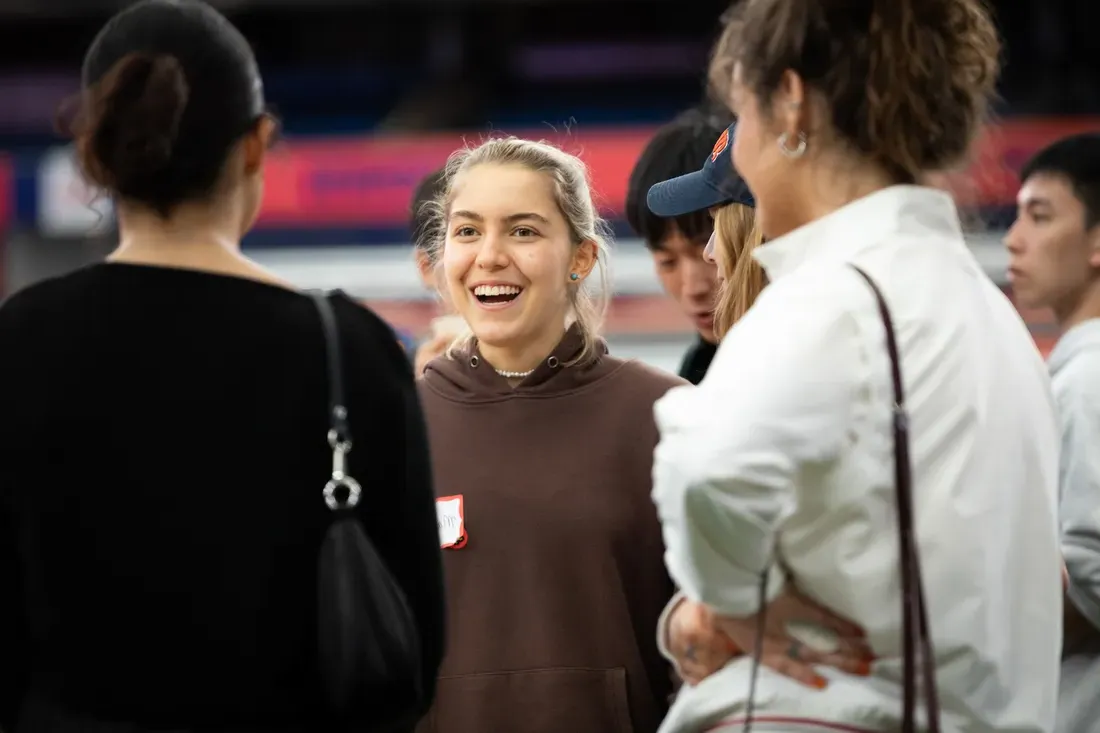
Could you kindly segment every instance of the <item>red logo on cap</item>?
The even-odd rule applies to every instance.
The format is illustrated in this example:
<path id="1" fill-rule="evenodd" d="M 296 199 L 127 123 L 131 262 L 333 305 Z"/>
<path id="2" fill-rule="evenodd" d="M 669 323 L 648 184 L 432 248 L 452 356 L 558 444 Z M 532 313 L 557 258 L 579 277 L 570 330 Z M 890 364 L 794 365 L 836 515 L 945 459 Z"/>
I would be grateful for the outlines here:
<path id="1" fill-rule="evenodd" d="M 716 142 L 712 150 L 711 157 L 712 162 L 716 161 L 717 157 L 728 147 L 729 141 L 729 131 L 727 128 L 720 136 Z"/>

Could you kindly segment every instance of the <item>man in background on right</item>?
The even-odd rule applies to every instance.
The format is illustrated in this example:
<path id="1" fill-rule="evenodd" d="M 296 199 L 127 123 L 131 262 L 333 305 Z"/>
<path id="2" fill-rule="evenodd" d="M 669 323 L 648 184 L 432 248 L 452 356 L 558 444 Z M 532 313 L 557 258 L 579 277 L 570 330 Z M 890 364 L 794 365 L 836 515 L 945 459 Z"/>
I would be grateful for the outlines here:
<path id="1" fill-rule="evenodd" d="M 1053 312 L 1062 335 L 1048 358 L 1062 438 L 1059 482 L 1061 539 L 1067 574 L 1064 619 L 1064 640 L 1058 710 L 1057 733 L 1094 733 L 1100 729 L 1100 134 L 1085 134 L 1062 139 L 1039 152 L 1023 169 L 1018 197 L 1018 218 L 1004 239 L 1010 258 L 1009 277 L 1017 304 L 1026 308 L 1050 308 Z"/>

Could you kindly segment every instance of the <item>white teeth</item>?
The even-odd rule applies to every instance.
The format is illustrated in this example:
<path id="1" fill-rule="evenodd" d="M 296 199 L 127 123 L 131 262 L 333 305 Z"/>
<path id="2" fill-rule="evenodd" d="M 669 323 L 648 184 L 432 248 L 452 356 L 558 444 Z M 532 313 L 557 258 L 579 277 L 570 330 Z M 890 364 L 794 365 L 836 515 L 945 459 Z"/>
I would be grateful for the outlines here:
<path id="1" fill-rule="evenodd" d="M 474 294 L 477 296 L 485 296 L 518 295 L 521 289 L 515 286 L 506 285 L 502 286 L 493 286 L 479 285 L 474 288 Z"/>

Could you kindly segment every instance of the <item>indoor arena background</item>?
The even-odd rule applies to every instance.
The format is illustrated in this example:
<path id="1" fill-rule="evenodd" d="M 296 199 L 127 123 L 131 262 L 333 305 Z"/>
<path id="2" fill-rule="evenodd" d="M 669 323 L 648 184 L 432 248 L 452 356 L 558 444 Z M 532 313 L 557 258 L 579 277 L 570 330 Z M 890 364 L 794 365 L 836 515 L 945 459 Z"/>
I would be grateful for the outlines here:
<path id="1" fill-rule="evenodd" d="M 615 295 L 606 330 L 613 352 L 673 370 L 691 336 L 689 323 L 661 296 L 650 258 L 621 221 L 627 177 L 637 155 L 654 127 L 702 99 L 705 61 L 726 0 L 343 0 L 214 0 L 254 43 L 272 102 L 286 133 L 270 160 L 261 226 L 245 242 L 254 258 L 303 287 L 338 287 L 364 299 L 397 326 L 421 334 L 434 311 L 413 267 L 407 227 L 409 201 L 416 183 L 464 142 L 500 132 L 555 140 L 587 160 L 606 215 L 619 235 L 612 269 Z M 78 88 L 81 55 L 106 16 L 128 3 L 119 0 L 0 0 L 0 294 L 101 258 L 114 244 L 110 204 L 82 185 L 64 141 L 54 134 L 52 123 L 59 105 Z M 977 223 L 970 242 L 993 279 L 1005 283 L 1000 235 L 1012 216 L 1018 166 L 1040 146 L 1071 132 L 1100 128 L 1100 56 L 1090 48 L 1100 13 L 1096 0 L 1004 0 L 994 4 L 1007 45 L 999 114 L 981 141 L 971 167 L 948 183 Z M 1045 313 L 1025 313 L 1039 343 L 1048 348 L 1053 332 Z"/>

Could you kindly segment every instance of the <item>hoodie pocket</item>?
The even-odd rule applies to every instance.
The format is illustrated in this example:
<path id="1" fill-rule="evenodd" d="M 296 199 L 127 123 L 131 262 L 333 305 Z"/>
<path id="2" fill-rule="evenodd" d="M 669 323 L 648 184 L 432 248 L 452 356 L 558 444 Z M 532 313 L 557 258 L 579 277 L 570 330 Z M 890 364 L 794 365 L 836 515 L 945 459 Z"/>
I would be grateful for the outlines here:
<path id="1" fill-rule="evenodd" d="M 625 669 L 600 670 L 575 668 L 554 668 L 527 671 L 473 674 L 439 678 L 434 706 L 418 733 L 633 733 L 628 700 Z"/>

